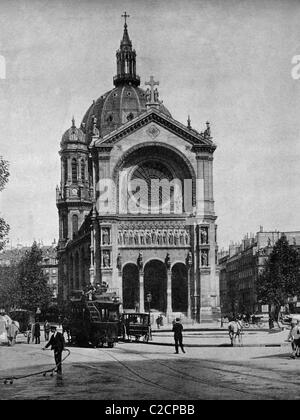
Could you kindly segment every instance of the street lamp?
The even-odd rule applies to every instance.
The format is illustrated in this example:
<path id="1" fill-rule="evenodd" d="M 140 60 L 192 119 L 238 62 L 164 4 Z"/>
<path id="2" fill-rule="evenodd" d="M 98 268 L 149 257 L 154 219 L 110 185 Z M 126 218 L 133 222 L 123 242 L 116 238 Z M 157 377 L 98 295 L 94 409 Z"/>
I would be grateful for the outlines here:
<path id="1" fill-rule="evenodd" d="M 148 307 L 149 315 L 150 318 L 150 304 L 152 300 L 152 294 L 149 292 L 148 294 L 147 292 L 146 299 L 148 303 Z"/>

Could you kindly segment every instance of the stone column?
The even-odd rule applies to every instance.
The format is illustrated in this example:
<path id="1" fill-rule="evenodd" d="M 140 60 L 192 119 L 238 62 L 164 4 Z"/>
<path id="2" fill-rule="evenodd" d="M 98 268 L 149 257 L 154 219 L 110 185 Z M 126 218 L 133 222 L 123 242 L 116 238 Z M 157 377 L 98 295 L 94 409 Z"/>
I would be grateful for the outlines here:
<path id="1" fill-rule="evenodd" d="M 188 309 L 187 314 L 188 318 L 192 319 L 192 314 L 191 297 L 191 267 L 188 266 L 187 268 L 187 272 L 188 292 Z"/>
<path id="2" fill-rule="evenodd" d="M 171 315 L 172 311 L 172 272 L 170 268 L 167 268 L 167 315 Z"/>
<path id="3" fill-rule="evenodd" d="M 140 312 L 144 312 L 145 311 L 144 304 L 144 274 L 143 270 L 139 270 L 139 310 Z"/>
<path id="4" fill-rule="evenodd" d="M 64 158 L 61 158 L 61 193 L 63 194 L 64 187 L 66 182 L 65 178 L 64 163 Z"/>
<path id="5" fill-rule="evenodd" d="M 197 169 L 196 190 L 196 209 L 197 215 L 204 215 L 205 192 L 204 179 L 204 161 L 202 160 L 200 155 L 196 155 L 197 163 Z"/>

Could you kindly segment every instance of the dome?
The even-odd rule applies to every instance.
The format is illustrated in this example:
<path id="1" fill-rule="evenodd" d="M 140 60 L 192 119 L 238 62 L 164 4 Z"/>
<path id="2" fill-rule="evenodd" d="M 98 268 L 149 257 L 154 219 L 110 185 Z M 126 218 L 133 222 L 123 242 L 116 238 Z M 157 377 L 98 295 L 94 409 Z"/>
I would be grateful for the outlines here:
<path id="1" fill-rule="evenodd" d="M 91 140 L 91 137 L 93 125 L 93 120 L 96 116 L 96 126 L 98 129 L 101 137 L 102 137 L 146 111 L 146 91 L 130 83 L 117 86 L 113 89 L 107 92 L 95 101 L 92 104 L 84 116 L 81 126 L 82 131 L 87 134 L 88 144 Z M 160 103 L 159 110 L 171 118 L 170 112 Z"/>
<path id="2" fill-rule="evenodd" d="M 75 126 L 75 121 L 73 117 L 72 122 L 72 126 L 63 134 L 61 142 L 61 147 L 64 148 L 69 143 L 82 143 L 86 144 L 85 133 L 84 135 L 83 131 Z"/>

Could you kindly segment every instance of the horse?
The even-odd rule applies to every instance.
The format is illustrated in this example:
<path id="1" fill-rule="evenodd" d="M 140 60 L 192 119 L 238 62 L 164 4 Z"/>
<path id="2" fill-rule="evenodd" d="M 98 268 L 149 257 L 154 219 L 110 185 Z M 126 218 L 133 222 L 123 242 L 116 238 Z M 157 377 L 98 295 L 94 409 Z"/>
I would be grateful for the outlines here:
<path id="1" fill-rule="evenodd" d="M 240 344 L 241 342 L 242 330 L 242 326 L 240 322 L 237 320 L 233 320 L 229 322 L 228 327 L 229 336 L 231 341 L 231 346 L 235 346 L 233 345 L 235 344 L 237 337 Z"/>
<path id="2" fill-rule="evenodd" d="M 8 325 L 7 329 L 7 333 L 8 345 L 11 346 L 15 344 L 17 335 L 20 330 L 20 325 L 18 321 L 14 321 L 14 320 Z"/>

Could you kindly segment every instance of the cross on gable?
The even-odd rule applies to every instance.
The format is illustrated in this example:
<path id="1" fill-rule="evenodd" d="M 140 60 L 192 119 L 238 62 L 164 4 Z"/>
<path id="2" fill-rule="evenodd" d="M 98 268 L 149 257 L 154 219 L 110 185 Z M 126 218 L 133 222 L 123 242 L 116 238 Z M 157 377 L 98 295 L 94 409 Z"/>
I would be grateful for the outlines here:
<path id="1" fill-rule="evenodd" d="M 157 101 L 156 95 L 157 96 L 159 95 L 154 93 L 158 92 L 157 91 L 157 89 L 154 90 L 154 86 L 159 85 L 159 81 L 154 81 L 154 77 L 152 76 L 150 76 L 150 80 L 148 83 L 146 80 L 145 85 L 150 85 L 150 99 L 149 97 L 148 102 L 152 103 L 156 103 Z"/>

